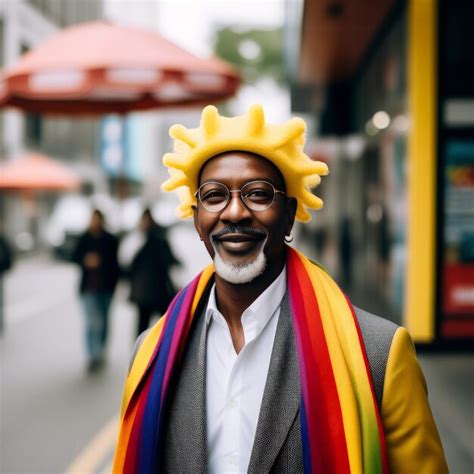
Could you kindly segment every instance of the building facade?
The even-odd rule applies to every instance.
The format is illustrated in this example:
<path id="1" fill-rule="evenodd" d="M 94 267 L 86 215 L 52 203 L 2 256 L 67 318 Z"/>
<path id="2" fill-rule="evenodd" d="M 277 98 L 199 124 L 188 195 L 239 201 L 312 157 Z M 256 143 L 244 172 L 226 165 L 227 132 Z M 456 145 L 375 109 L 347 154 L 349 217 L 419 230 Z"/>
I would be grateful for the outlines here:
<path id="1" fill-rule="evenodd" d="M 474 96 L 471 53 L 474 42 L 472 23 L 473 5 L 468 0 L 439 1 L 403 0 L 325 2 L 305 0 L 301 22 L 301 39 L 298 47 L 299 63 L 289 71 L 293 79 L 293 110 L 315 116 L 314 158 L 328 160 L 331 172 L 322 190 L 330 203 L 328 211 L 320 213 L 320 228 L 325 229 L 325 239 L 316 234 L 314 240 L 319 243 L 316 257 L 334 266 L 340 281 L 357 304 L 407 326 L 418 344 L 462 347 L 471 343 L 474 336 L 474 206 L 474 141 Z"/>
<path id="2" fill-rule="evenodd" d="M 67 163 L 85 163 L 98 168 L 99 120 L 53 118 L 27 113 L 12 109 L 0 110 L 0 160 L 9 160 L 14 159 L 29 151 L 41 152 Z M 0 65 L 2 69 L 11 65 L 23 54 L 63 28 L 81 22 L 100 19 L 102 15 L 102 0 L 5 0 L 0 3 Z M 14 242 L 19 250 L 29 250 L 35 247 L 40 240 L 44 222 L 56 198 L 50 196 L 39 199 L 17 195 L 6 195 L 2 196 L 3 216 L 5 231 Z"/>

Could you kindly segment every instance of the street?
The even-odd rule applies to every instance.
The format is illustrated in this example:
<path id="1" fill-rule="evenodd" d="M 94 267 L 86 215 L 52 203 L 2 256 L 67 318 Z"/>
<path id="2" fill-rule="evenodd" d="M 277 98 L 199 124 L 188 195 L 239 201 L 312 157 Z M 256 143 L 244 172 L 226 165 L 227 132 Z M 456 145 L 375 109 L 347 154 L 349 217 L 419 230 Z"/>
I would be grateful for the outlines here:
<path id="1" fill-rule="evenodd" d="M 109 472 L 116 432 L 116 418 L 119 409 L 122 385 L 134 339 L 134 309 L 127 301 L 127 289 L 125 284 L 121 284 L 115 296 L 112 311 L 107 365 L 101 373 L 86 374 L 82 342 L 82 320 L 76 291 L 78 272 L 73 265 L 52 260 L 47 254 L 42 254 L 19 260 L 5 279 L 5 332 L 2 340 L 1 441 L 1 473 Z M 471 356 L 424 354 L 420 358 L 427 380 L 432 404 L 452 473 L 471 473 L 474 466 L 472 455 L 473 423 L 473 373 Z M 179 258 L 187 264 L 181 268 L 182 284 L 205 262 L 205 254 L 193 244 L 182 245 L 191 240 L 191 231 L 187 228 L 189 232 L 179 232 L 180 237 L 170 236 L 176 248 L 184 249 Z"/>
<path id="2" fill-rule="evenodd" d="M 121 387 L 133 341 L 133 308 L 125 302 L 124 288 L 119 288 L 112 309 L 109 359 L 104 372 L 87 375 L 82 345 L 82 322 L 76 291 L 78 273 L 73 265 L 50 261 L 45 255 L 19 262 L 5 283 L 5 332 L 2 343 L 2 395 L 1 399 L 2 435 L 1 472 L 63 473 L 90 441 L 117 413 L 119 408 Z"/>

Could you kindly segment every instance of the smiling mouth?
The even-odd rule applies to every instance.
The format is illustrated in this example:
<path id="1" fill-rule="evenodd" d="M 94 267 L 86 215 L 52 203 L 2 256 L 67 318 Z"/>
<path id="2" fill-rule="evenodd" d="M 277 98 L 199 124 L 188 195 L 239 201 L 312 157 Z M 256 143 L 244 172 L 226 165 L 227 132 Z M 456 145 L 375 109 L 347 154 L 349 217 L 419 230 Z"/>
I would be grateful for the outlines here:
<path id="1" fill-rule="evenodd" d="M 214 237 L 214 241 L 227 251 L 235 253 L 243 253 L 252 250 L 256 247 L 260 245 L 263 240 L 264 240 L 265 236 L 261 236 L 238 233 L 230 233 L 220 237 Z"/>

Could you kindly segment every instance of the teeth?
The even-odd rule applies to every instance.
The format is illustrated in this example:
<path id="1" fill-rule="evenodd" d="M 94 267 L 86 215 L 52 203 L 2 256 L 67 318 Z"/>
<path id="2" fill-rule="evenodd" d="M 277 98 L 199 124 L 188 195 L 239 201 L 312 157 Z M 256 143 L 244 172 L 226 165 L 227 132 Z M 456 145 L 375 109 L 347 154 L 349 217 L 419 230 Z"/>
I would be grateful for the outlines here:
<path id="1" fill-rule="evenodd" d="M 250 237 L 225 237 L 220 240 L 234 242 L 251 241 L 255 240 L 254 238 Z"/>
<path id="2" fill-rule="evenodd" d="M 233 242 L 237 243 L 240 242 L 244 242 L 253 241 L 253 239 L 222 239 L 222 241 L 227 242 Z"/>

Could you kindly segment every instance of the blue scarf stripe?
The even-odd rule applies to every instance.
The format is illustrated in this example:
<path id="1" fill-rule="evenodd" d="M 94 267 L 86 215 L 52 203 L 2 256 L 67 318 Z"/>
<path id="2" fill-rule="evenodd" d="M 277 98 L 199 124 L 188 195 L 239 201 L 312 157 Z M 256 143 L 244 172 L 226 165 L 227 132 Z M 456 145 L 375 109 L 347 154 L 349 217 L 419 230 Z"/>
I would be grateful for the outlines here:
<path id="1" fill-rule="evenodd" d="M 302 397 L 301 399 L 300 410 L 301 433 L 302 437 L 303 458 L 304 464 L 304 474 L 312 474 L 311 460 L 310 451 L 309 439 L 307 418 L 305 405 Z"/>
<path id="2" fill-rule="evenodd" d="M 175 306 L 168 316 L 168 318 L 158 353 L 155 361 L 151 384 L 143 420 L 143 427 L 141 436 L 139 462 L 139 472 L 145 474 L 152 474 L 158 472 L 160 466 L 156 466 L 159 456 L 158 450 L 159 446 L 158 439 L 158 435 L 160 431 L 159 415 L 161 410 L 161 395 L 167 360 L 177 320 L 185 297 L 189 286 L 181 291 L 179 295 Z"/>

